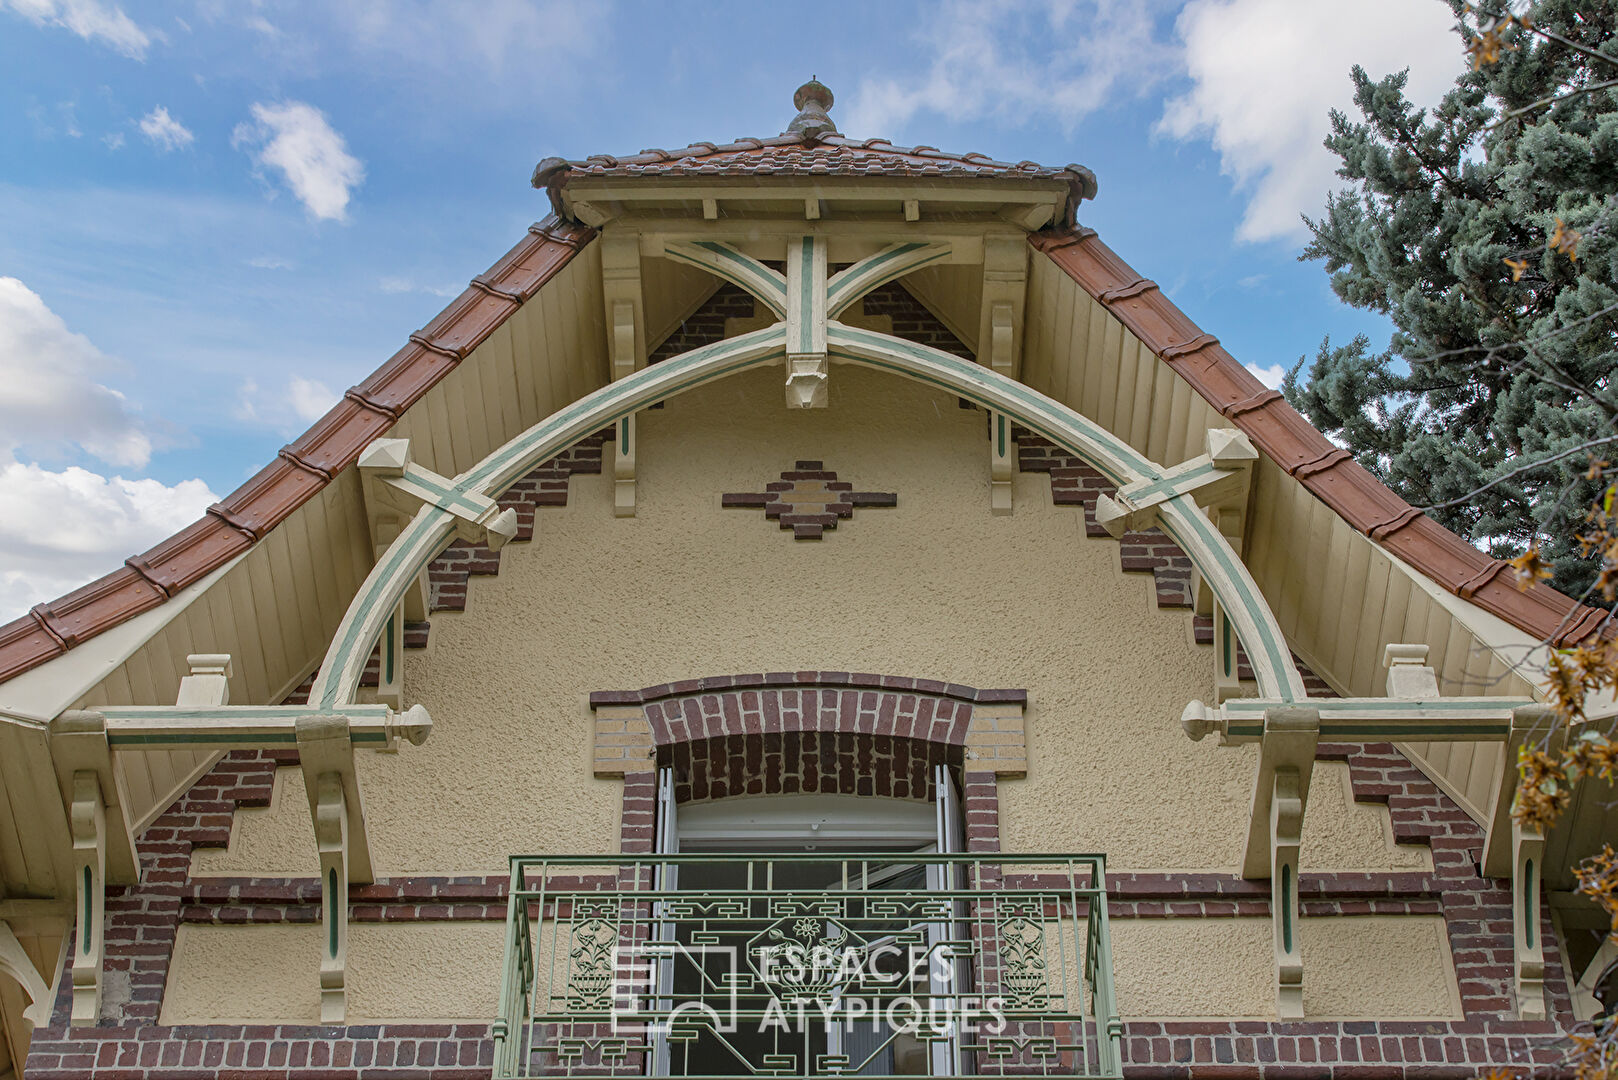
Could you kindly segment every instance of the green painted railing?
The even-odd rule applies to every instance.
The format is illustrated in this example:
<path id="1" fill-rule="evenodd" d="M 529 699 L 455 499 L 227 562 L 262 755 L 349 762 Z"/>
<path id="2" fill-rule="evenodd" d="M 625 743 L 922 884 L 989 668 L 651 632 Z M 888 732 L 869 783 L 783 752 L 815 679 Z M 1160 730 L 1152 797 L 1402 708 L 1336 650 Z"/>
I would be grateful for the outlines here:
<path id="1" fill-rule="evenodd" d="M 1102 855 L 955 855 L 830 852 L 781 854 L 513 857 L 500 1016 L 495 1023 L 495 1078 L 672 1076 L 696 1078 L 966 1076 L 1119 1077 L 1121 1029 L 1114 998 Z"/>

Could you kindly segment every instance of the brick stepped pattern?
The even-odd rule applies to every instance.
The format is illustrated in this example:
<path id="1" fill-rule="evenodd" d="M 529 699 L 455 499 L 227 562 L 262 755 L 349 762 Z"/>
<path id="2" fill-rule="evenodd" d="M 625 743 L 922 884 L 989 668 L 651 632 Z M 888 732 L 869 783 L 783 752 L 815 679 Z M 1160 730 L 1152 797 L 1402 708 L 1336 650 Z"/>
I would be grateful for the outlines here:
<path id="1" fill-rule="evenodd" d="M 1095 521 L 1095 501 L 1100 495 L 1112 495 L 1117 488 L 1086 462 L 1025 429 L 1014 428 L 1020 472 L 1045 472 L 1050 476 L 1052 499 L 1056 505 L 1083 506 L 1086 534 L 1092 538 L 1107 537 L 1109 533 Z M 1166 535 L 1155 529 L 1125 533 L 1120 539 L 1122 569 L 1128 572 L 1152 572 L 1155 581 L 1158 607 L 1163 608 L 1190 608 L 1193 603 L 1191 584 L 1193 568 L 1190 558 Z"/>
<path id="2" fill-rule="evenodd" d="M 101 1021 L 94 1027 L 70 1028 L 71 978 L 63 974 L 49 1024 L 34 1031 L 25 1072 L 30 1079 L 195 1080 L 223 1076 L 295 1078 L 389 1076 L 476 1080 L 488 1077 L 494 1047 L 485 1024 L 275 1025 L 157 1026 L 178 929 L 182 922 L 316 922 L 320 914 L 318 879 L 190 879 L 189 864 L 194 848 L 226 846 L 236 808 L 269 806 L 276 768 L 298 763 L 297 751 L 233 751 L 139 835 L 141 884 L 108 890 L 105 934 L 106 970 Z M 355 920 L 505 918 L 504 877 L 386 880 L 351 890 Z"/>
<path id="3" fill-rule="evenodd" d="M 511 542 L 526 542 L 532 540 L 538 508 L 566 506 L 571 475 L 601 473 L 604 443 L 613 438 L 611 428 L 590 435 L 539 466 L 512 485 L 497 501 L 502 509 L 516 509 L 519 529 Z M 428 565 L 429 613 L 443 610 L 463 611 L 466 607 L 468 580 L 471 575 L 496 575 L 500 566 L 500 554 L 481 543 L 455 541 Z M 430 620 L 405 624 L 404 648 L 421 650 L 429 644 Z M 361 676 L 360 687 L 379 686 L 380 648 L 374 649 Z M 282 704 L 306 704 L 317 672 L 313 672 L 283 700 Z"/>

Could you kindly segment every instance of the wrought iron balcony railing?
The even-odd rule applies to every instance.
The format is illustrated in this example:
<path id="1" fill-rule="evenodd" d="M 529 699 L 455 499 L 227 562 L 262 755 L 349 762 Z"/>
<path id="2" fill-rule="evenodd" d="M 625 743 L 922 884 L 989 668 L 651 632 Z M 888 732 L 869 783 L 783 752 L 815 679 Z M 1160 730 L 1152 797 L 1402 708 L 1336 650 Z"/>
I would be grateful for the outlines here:
<path id="1" fill-rule="evenodd" d="M 749 1077 L 1051 1076 L 1096 1078 L 1120 1076 L 1120 1024 L 1115 1010 L 1102 855 L 791 854 L 514 857 L 500 1015 L 495 1025 L 495 1078 L 673 1076 L 713 1080 Z"/>

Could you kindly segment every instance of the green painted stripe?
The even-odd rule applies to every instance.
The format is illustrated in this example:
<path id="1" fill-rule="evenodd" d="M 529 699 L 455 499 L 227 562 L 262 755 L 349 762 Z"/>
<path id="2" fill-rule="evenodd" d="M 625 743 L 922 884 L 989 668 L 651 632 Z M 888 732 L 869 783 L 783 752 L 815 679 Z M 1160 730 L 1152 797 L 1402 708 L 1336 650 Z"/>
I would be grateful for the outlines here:
<path id="1" fill-rule="evenodd" d="M 187 720 L 287 720 L 324 711 L 309 706 L 291 705 L 266 706 L 244 705 L 206 707 L 154 706 L 121 706 L 105 707 L 97 711 L 109 719 L 132 720 L 147 720 L 157 718 L 169 718 Z M 391 711 L 387 705 L 353 703 L 338 709 L 343 716 L 366 718 L 385 719 Z"/>
<path id="2" fill-rule="evenodd" d="M 798 353 L 813 353 L 814 321 L 813 301 L 815 289 L 814 272 L 814 259 L 815 239 L 809 235 L 800 240 L 798 335 L 799 346 Z"/>
<path id="3" fill-rule="evenodd" d="M 487 508 L 467 498 L 468 492 L 462 485 L 445 486 L 430 476 L 418 471 L 413 470 L 405 474 L 404 479 L 425 489 L 437 497 L 439 506 L 444 509 L 450 509 L 455 506 L 466 512 L 466 516 L 474 518 L 483 513 Z"/>
<path id="4" fill-rule="evenodd" d="M 1169 475 L 1160 480 L 1151 482 L 1133 490 L 1120 490 L 1119 494 L 1133 501 L 1140 502 L 1161 493 L 1180 493 L 1182 489 L 1188 485 L 1197 486 L 1208 476 L 1222 471 L 1209 462 L 1196 469 L 1176 475 Z"/>
<path id="5" fill-rule="evenodd" d="M 1395 721 L 1374 722 L 1328 721 L 1323 719 L 1320 728 L 1322 736 L 1372 736 L 1388 738 L 1406 735 L 1413 739 L 1440 734 L 1462 736 L 1498 736 L 1509 733 L 1509 723 L 1486 723 L 1472 724 L 1436 721 L 1402 723 Z"/>
<path id="6" fill-rule="evenodd" d="M 1416 700 L 1379 698 L 1351 698 L 1347 699 L 1319 699 L 1310 705 L 1318 708 L 1324 717 L 1332 713 L 1355 712 L 1382 712 L 1415 713 L 1419 716 L 1428 715 L 1441 718 L 1456 715 L 1498 710 L 1507 711 L 1534 703 L 1526 699 L 1504 698 L 1437 698 Z M 1237 699 L 1225 703 L 1224 708 L 1228 714 L 1238 713 L 1249 714 L 1261 713 L 1278 703 L 1255 699 Z"/>
<path id="7" fill-rule="evenodd" d="M 709 252 L 731 267 L 740 277 L 752 282 L 765 291 L 784 309 L 786 295 L 785 282 L 781 277 L 763 264 L 724 244 L 708 241 L 699 241 L 694 245 Z M 760 295 L 768 304 L 770 299 Z M 737 284 L 744 284 L 738 279 Z"/>
<path id="8" fill-rule="evenodd" d="M 1291 702 L 1306 695 L 1280 632 L 1251 579 L 1207 518 L 1200 514 L 1189 496 L 1181 495 L 1168 500 L 1164 507 L 1184 522 L 1178 536 L 1170 519 L 1160 525 L 1194 557 L 1199 550 L 1220 567 L 1236 591 L 1238 603 L 1224 605 L 1237 613 L 1237 623 L 1251 623 L 1251 635 L 1259 641 L 1256 670 L 1262 690 Z M 1021 384 L 1007 379 L 999 391 L 1025 407 L 1018 419 L 1061 446 L 1087 459 L 1120 486 L 1142 479 L 1161 482 L 1163 475 L 1152 463 L 1122 441 L 1071 410 L 1071 416 L 1053 415 L 1054 424 L 1077 428 L 1100 447 L 1102 454 L 1112 454 L 1138 475 L 1124 476 L 1083 447 L 1075 444 L 1053 424 L 1034 422 L 1033 417 L 1050 415 L 1055 402 L 1037 396 Z M 953 356 L 868 331 L 840 325 L 829 328 L 829 337 L 842 338 L 869 348 L 911 356 L 924 365 L 947 369 L 978 385 L 984 380 L 984 368 Z M 993 410 L 998 404 L 906 367 L 894 365 L 888 367 L 920 381 L 942 385 Z M 840 354 L 858 362 L 884 367 L 867 356 Z"/>
<path id="9" fill-rule="evenodd" d="M 828 290 L 828 313 L 841 309 L 880 284 L 948 256 L 950 252 L 947 245 L 929 253 L 926 258 L 906 261 L 896 267 L 889 265 L 913 253 L 934 246 L 923 242 L 912 242 L 871 256 L 837 275 Z M 851 291 L 854 295 L 845 297 Z"/>
<path id="10" fill-rule="evenodd" d="M 155 734 L 108 734 L 108 745 L 113 747 L 128 746 L 151 746 L 196 744 L 213 745 L 240 743 L 269 744 L 293 744 L 297 742 L 295 732 L 269 732 L 248 733 L 232 732 L 165 733 Z M 350 733 L 353 743 L 386 743 L 389 739 L 385 732 L 359 731 Z"/>
<path id="11" fill-rule="evenodd" d="M 1159 527 L 1195 558 L 1195 552 L 1200 551 L 1221 569 L 1235 591 L 1239 604 L 1230 604 L 1221 596 L 1222 607 L 1236 620 L 1239 638 L 1255 637 L 1260 645 L 1260 657 L 1269 664 L 1266 672 L 1261 665 L 1255 671 L 1262 689 L 1289 703 L 1307 696 L 1280 631 L 1251 578 L 1210 520 L 1199 511 L 1190 495 L 1178 495 L 1166 501 L 1159 518 Z M 1278 684 L 1273 691 L 1264 686 L 1266 674 Z M 1241 634 L 1243 622 L 1251 622 L 1251 635 Z M 1256 659 L 1249 642 L 1249 659 Z"/>

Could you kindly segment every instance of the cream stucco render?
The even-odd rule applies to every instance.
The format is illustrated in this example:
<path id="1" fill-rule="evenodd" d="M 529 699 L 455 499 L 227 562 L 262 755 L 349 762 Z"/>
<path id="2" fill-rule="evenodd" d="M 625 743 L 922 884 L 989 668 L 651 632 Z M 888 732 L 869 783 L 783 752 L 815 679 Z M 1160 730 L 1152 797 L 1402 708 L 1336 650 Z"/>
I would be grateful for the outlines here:
<path id="1" fill-rule="evenodd" d="M 352 924 L 348 940 L 348 1023 L 388 1020 L 461 1020 L 486 1022 L 497 1013 L 503 956 L 504 922 Z M 319 967 L 321 947 L 318 924 L 279 924 L 236 926 L 181 924 L 176 941 L 160 1017 L 161 1024 L 286 1022 L 315 1024 L 319 1022 L 319 987 L 309 974 Z"/>
<path id="2" fill-rule="evenodd" d="M 499 872 L 510 852 L 615 851 L 620 786 L 591 776 L 588 690 L 637 687 L 700 675 L 817 668 L 912 675 L 1028 691 L 1029 778 L 1002 784 L 1002 829 L 1008 849 L 1105 851 L 1113 868 L 1234 870 L 1242 853 L 1254 763 L 1252 752 L 1189 742 L 1175 721 L 1184 702 L 1210 694 L 1211 658 L 1191 640 L 1188 613 L 1157 609 L 1150 576 L 1122 574 L 1115 541 L 1085 537 L 1078 509 L 1052 506 L 1044 476 L 1018 475 L 1014 516 L 989 514 L 985 416 L 916 383 L 847 365 L 833 369 L 829 410 L 786 411 L 777 368 L 741 374 L 640 414 L 636 517 L 613 518 L 608 477 L 575 477 L 568 507 L 540 512 L 534 542 L 506 547 L 498 577 L 472 579 L 467 612 L 433 614 L 430 648 L 406 656 L 406 693 L 435 717 L 433 738 L 407 754 L 359 756 L 377 873 Z M 756 510 L 720 509 L 721 492 L 759 490 L 798 459 L 819 459 L 858 489 L 898 492 L 896 509 L 862 509 L 819 542 L 796 542 Z M 1425 852 L 1391 846 L 1384 811 L 1350 802 L 1343 767 L 1324 765 L 1306 824 L 1305 865 L 1312 869 L 1402 869 L 1427 865 Z M 299 776 L 287 769 L 269 810 L 240 812 L 231 849 L 197 853 L 198 873 L 315 873 L 313 844 Z"/>
<path id="3" fill-rule="evenodd" d="M 1118 1007 L 1124 1018 L 1273 1017 L 1274 993 L 1269 920 L 1241 919 L 1115 919 L 1111 921 Z M 1364 916 L 1303 920 L 1302 941 L 1309 963 L 1304 1002 L 1309 1016 L 1321 1018 L 1457 1018 L 1461 1016 L 1443 919 L 1436 916 Z M 503 923 L 354 924 L 350 930 L 351 1017 L 358 1022 L 385 1020 L 488 1020 L 497 1010 Z M 220 926 L 184 924 L 176 941 L 161 1017 L 161 1023 L 315 1023 L 318 1017 L 318 993 L 307 974 L 318 964 L 319 927 L 311 925 Z"/>
<path id="4" fill-rule="evenodd" d="M 1244 1017 L 1272 1020 L 1276 1004 L 1271 920 L 1258 918 L 1112 920 L 1111 925 L 1118 1009 L 1125 1019 L 1158 1018 Z M 1462 1012 L 1442 916 L 1355 916 L 1301 920 L 1300 941 L 1306 964 L 1304 1006 L 1310 1019 L 1461 1019 Z"/>

